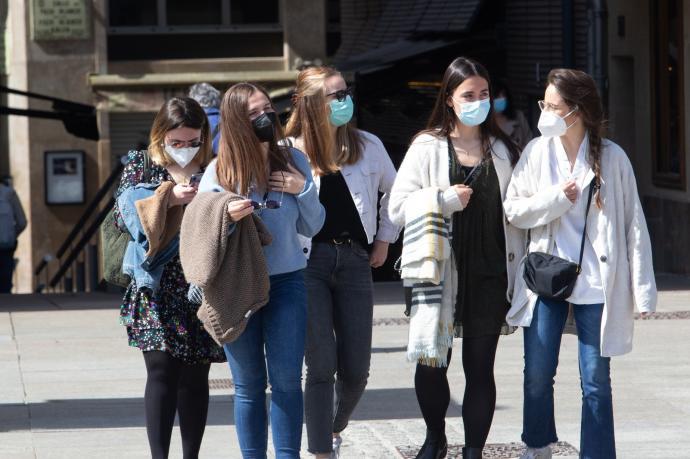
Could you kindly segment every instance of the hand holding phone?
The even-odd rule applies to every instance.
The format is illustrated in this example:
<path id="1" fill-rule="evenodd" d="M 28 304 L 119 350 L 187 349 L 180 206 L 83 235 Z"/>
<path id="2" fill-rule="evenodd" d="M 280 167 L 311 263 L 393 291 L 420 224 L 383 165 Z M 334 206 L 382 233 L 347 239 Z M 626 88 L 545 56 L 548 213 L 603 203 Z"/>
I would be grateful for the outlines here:
<path id="1" fill-rule="evenodd" d="M 198 187 L 202 177 L 203 177 L 203 172 L 198 172 L 200 173 L 196 173 L 191 176 L 189 182 L 189 186 Z"/>

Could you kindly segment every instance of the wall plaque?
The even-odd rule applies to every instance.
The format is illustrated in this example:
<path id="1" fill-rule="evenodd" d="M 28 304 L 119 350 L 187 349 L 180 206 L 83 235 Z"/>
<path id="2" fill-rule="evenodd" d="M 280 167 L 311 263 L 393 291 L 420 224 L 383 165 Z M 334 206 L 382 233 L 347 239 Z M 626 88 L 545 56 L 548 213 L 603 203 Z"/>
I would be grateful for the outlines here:
<path id="1" fill-rule="evenodd" d="M 89 39 L 91 27 L 89 9 L 86 0 L 32 0 L 32 39 L 39 41 L 62 40 Z"/>

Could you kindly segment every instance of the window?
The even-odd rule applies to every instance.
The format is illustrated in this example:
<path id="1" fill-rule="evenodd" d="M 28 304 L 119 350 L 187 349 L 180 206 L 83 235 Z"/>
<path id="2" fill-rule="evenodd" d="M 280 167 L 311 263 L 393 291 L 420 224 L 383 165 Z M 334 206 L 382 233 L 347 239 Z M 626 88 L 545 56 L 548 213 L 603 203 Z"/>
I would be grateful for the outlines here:
<path id="1" fill-rule="evenodd" d="M 200 59 L 207 58 L 250 57 L 280 57 L 283 53 L 283 31 L 280 23 L 280 0 L 109 0 L 108 56 L 110 60 Z"/>
<path id="2" fill-rule="evenodd" d="M 670 188 L 685 189 L 686 178 L 685 165 L 684 97 L 683 33 L 681 0 L 659 0 L 651 3 L 652 44 L 651 48 L 652 78 L 652 131 L 653 181 L 655 185 Z"/>

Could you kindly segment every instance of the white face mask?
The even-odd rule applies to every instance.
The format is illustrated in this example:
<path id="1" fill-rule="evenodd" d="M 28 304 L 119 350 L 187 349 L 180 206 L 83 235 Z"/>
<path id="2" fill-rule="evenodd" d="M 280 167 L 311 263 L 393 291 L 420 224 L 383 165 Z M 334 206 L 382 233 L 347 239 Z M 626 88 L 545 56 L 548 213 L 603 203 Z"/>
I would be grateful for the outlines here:
<path id="1" fill-rule="evenodd" d="M 165 145 L 165 150 L 170 156 L 179 166 L 183 168 L 187 166 L 194 158 L 198 151 L 199 151 L 200 147 L 195 147 L 175 148 L 169 145 Z"/>
<path id="2" fill-rule="evenodd" d="M 561 117 L 554 113 L 546 110 L 542 111 L 538 123 L 538 128 L 543 137 L 559 137 L 565 135 L 567 129 L 577 122 L 577 120 L 568 126 L 564 119 L 577 110 L 577 107 L 563 117 Z"/>

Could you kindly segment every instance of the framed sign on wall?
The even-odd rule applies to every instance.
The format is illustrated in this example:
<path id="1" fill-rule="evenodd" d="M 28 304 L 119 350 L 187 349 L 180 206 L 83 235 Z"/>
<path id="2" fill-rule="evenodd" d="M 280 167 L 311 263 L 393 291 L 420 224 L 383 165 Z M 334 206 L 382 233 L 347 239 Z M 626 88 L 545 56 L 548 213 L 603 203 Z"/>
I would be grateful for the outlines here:
<path id="1" fill-rule="evenodd" d="M 53 205 L 76 204 L 83 204 L 85 201 L 85 155 L 84 151 L 76 150 L 63 150 L 59 151 L 45 151 L 45 198 L 46 204 Z"/>

